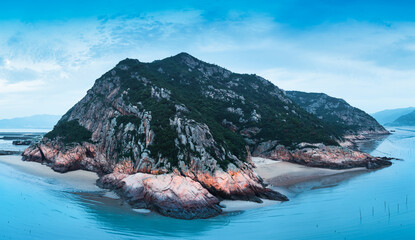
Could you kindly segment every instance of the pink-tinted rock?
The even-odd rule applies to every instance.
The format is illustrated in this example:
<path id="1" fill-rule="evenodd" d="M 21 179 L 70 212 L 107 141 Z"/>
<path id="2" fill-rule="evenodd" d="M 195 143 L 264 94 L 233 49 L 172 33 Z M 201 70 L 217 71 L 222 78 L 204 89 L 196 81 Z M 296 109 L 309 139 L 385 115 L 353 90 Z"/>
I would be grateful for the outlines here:
<path id="1" fill-rule="evenodd" d="M 24 161 L 34 161 L 48 164 L 53 170 L 64 173 L 65 172 L 81 169 L 97 172 L 98 174 L 111 173 L 115 165 L 106 160 L 104 156 L 98 151 L 95 145 L 84 141 L 82 144 L 74 144 L 70 146 L 66 146 L 58 141 L 43 141 L 35 145 L 31 146 L 24 151 L 22 155 Z"/>
<path id="2" fill-rule="evenodd" d="M 366 153 L 349 149 L 344 147 L 334 146 L 326 146 L 322 144 L 311 144 L 303 143 L 298 145 L 298 149 L 290 150 L 281 145 L 272 146 L 273 143 L 268 143 L 260 145 L 254 152 L 253 156 L 263 157 L 276 160 L 288 161 L 314 167 L 320 167 L 336 169 L 344 169 L 358 167 L 365 167 L 369 169 L 378 168 L 391 165 L 391 162 L 384 158 L 374 157 Z"/>
<path id="3" fill-rule="evenodd" d="M 206 218 L 219 215 L 222 211 L 219 205 L 219 200 L 211 194 L 197 182 L 187 177 L 180 176 L 176 174 L 170 174 L 156 175 L 141 173 L 130 175 L 116 173 L 112 173 L 99 178 L 98 185 L 105 188 L 113 189 L 134 207 L 152 209 L 164 215 L 177 218 L 189 219 L 198 218 Z"/>
<path id="4" fill-rule="evenodd" d="M 265 187 L 262 182 L 262 179 L 249 169 L 238 169 L 234 167 L 226 171 L 218 170 L 213 173 L 204 172 L 200 172 L 196 170 L 184 172 L 185 175 L 199 182 L 212 193 L 225 199 L 232 199 L 236 200 L 240 199 L 259 202 L 263 202 L 260 198 L 282 201 L 288 201 L 287 197 L 279 193 Z"/>

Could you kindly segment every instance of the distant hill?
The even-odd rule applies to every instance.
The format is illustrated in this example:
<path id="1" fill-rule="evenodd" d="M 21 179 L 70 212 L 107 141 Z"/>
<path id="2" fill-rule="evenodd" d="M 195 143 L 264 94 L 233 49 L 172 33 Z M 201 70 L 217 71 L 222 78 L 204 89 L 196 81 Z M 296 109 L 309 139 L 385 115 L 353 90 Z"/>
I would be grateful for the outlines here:
<path id="1" fill-rule="evenodd" d="M 403 108 L 395 109 L 385 110 L 372 114 L 371 114 L 380 124 L 384 125 L 389 124 L 393 122 L 402 116 L 410 113 L 413 111 L 415 111 L 415 107 L 409 107 L 407 108 Z"/>
<path id="2" fill-rule="evenodd" d="M 363 111 L 348 104 L 345 100 L 329 96 L 323 93 L 310 93 L 295 91 L 287 91 L 285 94 L 301 107 L 303 108 L 308 112 L 314 115 L 324 122 L 327 128 L 331 128 L 335 132 L 341 135 L 377 134 L 386 134 L 389 132 L 382 126 L 371 116 Z"/>
<path id="3" fill-rule="evenodd" d="M 23 117 L 10 119 L 1 119 L 0 122 L 0 129 L 52 129 L 54 125 L 58 122 L 61 117 L 62 116 L 54 115 L 49 115 L 43 114 L 45 115 L 36 115 L 27 117 Z"/>
<path id="4" fill-rule="evenodd" d="M 415 110 L 411 112 L 400 117 L 391 123 L 386 124 L 389 126 L 415 126 Z"/>

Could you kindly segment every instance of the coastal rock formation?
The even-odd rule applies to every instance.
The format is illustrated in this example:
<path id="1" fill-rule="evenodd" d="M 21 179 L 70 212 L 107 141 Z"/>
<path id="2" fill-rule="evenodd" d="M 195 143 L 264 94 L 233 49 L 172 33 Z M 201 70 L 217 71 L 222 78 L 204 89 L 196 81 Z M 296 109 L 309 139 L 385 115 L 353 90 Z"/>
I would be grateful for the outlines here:
<path id="1" fill-rule="evenodd" d="M 185 219 L 204 218 L 215 216 L 221 213 L 222 211 L 219 205 L 219 199 L 211 194 L 197 182 L 190 178 L 181 176 L 176 174 L 168 174 L 156 175 L 141 173 L 137 173 L 132 175 L 117 173 L 113 173 L 104 176 L 99 179 L 98 184 L 100 187 L 114 190 L 133 207 L 138 208 L 145 208 L 154 210 L 166 216 Z"/>
<path id="2" fill-rule="evenodd" d="M 23 153 L 23 160 L 28 160 L 47 164 L 49 166 L 55 171 L 63 173 L 70 171 L 81 169 L 96 172 L 99 174 L 107 173 L 111 172 L 115 165 L 106 159 L 102 153 L 98 150 L 96 145 L 86 142 L 69 146 L 60 141 L 43 141 L 43 142 L 28 148 Z"/>
<path id="3" fill-rule="evenodd" d="M 276 142 L 288 149 L 294 149 L 302 142 L 337 146 L 342 136 L 316 117 L 295 104 L 281 89 L 259 76 L 233 73 L 221 67 L 203 62 L 184 52 L 175 56 L 149 63 L 143 63 L 137 60 L 125 59 L 97 80 L 86 96 L 66 113 L 54 128 L 37 144 L 30 146 L 23 154 L 23 160 L 40 162 L 50 165 L 55 171 L 64 172 L 79 169 L 84 169 L 96 172 L 103 177 L 100 185 L 118 189 L 118 193 L 134 205 L 141 204 L 166 215 L 181 218 L 207 217 L 219 213 L 216 209 L 216 199 L 238 199 L 261 202 L 261 198 L 284 201 L 288 200 L 285 196 L 266 187 L 261 178 L 254 173 L 250 155 L 265 143 Z M 193 195 L 186 195 L 174 184 L 167 184 L 176 181 L 184 182 Z M 181 193 L 165 205 L 160 201 L 169 194 Z M 134 182 L 145 189 L 131 192 L 129 186 L 135 186 Z M 166 186 L 165 191 L 160 192 L 158 186 Z M 178 209 L 187 209 L 181 215 Z M 189 201 L 196 196 L 197 202 Z M 140 196 L 145 193 L 145 198 Z"/>
<path id="4" fill-rule="evenodd" d="M 386 158 L 374 157 L 368 154 L 343 147 L 335 146 L 326 146 L 322 144 L 312 144 L 302 143 L 298 145 L 296 149 L 289 150 L 284 146 L 280 145 L 276 142 L 270 142 L 263 143 L 258 146 L 253 153 L 253 156 L 296 163 L 312 167 L 317 167 L 335 169 L 345 169 L 359 167 L 364 167 L 368 169 L 375 169 L 391 165 L 390 159 Z"/>

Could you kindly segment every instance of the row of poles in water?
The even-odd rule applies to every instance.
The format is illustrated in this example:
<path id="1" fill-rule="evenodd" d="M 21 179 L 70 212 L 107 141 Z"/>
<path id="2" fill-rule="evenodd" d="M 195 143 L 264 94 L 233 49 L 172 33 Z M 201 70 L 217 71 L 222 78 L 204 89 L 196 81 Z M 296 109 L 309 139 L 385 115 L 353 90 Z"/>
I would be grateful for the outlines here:
<path id="1" fill-rule="evenodd" d="M 391 215 L 391 209 L 389 204 L 388 206 L 385 200 L 384 203 L 384 209 L 385 213 L 387 209 L 388 214 L 388 218 L 390 219 Z M 360 208 L 359 207 L 360 222 L 362 222 L 363 218 L 362 213 L 362 209 Z M 406 195 L 405 202 L 406 210 L 408 207 L 408 195 Z M 375 208 L 376 207 L 372 206 L 372 216 L 375 216 Z M 396 205 L 397 209 L 398 214 L 400 211 L 400 205 L 399 203 Z"/>

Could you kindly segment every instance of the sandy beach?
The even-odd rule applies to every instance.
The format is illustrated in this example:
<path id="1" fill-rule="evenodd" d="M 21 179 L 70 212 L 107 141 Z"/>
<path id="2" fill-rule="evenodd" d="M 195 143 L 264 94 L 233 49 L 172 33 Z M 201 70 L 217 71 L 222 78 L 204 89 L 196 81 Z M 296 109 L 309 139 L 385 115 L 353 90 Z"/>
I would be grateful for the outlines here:
<path id="1" fill-rule="evenodd" d="M 36 162 L 26 162 L 21 160 L 21 156 L 15 156 L 9 155 L 7 156 L 0 156 L 0 164 L 5 164 L 25 173 L 31 174 L 37 176 L 50 179 L 55 183 L 67 188 L 73 189 L 79 191 L 103 191 L 96 184 L 96 180 L 98 179 L 98 175 L 96 173 L 87 171 L 81 170 L 74 171 L 62 174 L 54 171 L 49 167 Z"/>
<path id="2" fill-rule="evenodd" d="M 253 157 L 252 160 L 257 168 L 253 168 L 257 174 L 263 178 L 266 183 L 277 188 L 278 191 L 284 191 L 285 188 L 299 183 L 326 178 L 333 176 L 340 176 L 343 174 L 357 172 L 363 172 L 368 171 L 364 168 L 357 168 L 342 170 L 337 170 L 318 168 L 314 168 L 292 163 L 256 157 Z M 221 206 L 226 207 L 222 209 L 225 212 L 239 211 L 264 207 L 280 203 L 282 202 L 263 199 L 263 203 L 259 203 L 243 201 L 236 201 L 226 200 L 221 202 Z"/>
<path id="3" fill-rule="evenodd" d="M 332 176 L 346 173 L 355 172 L 362 172 L 368 170 L 365 168 L 357 168 L 341 170 L 336 170 L 320 168 L 315 168 L 287 162 L 279 161 L 274 161 L 269 159 L 254 157 L 251 158 L 257 168 L 253 168 L 257 174 L 263 178 L 265 182 L 275 187 L 283 187 L 293 185 L 298 183 L 312 180 L 324 177 Z"/>

